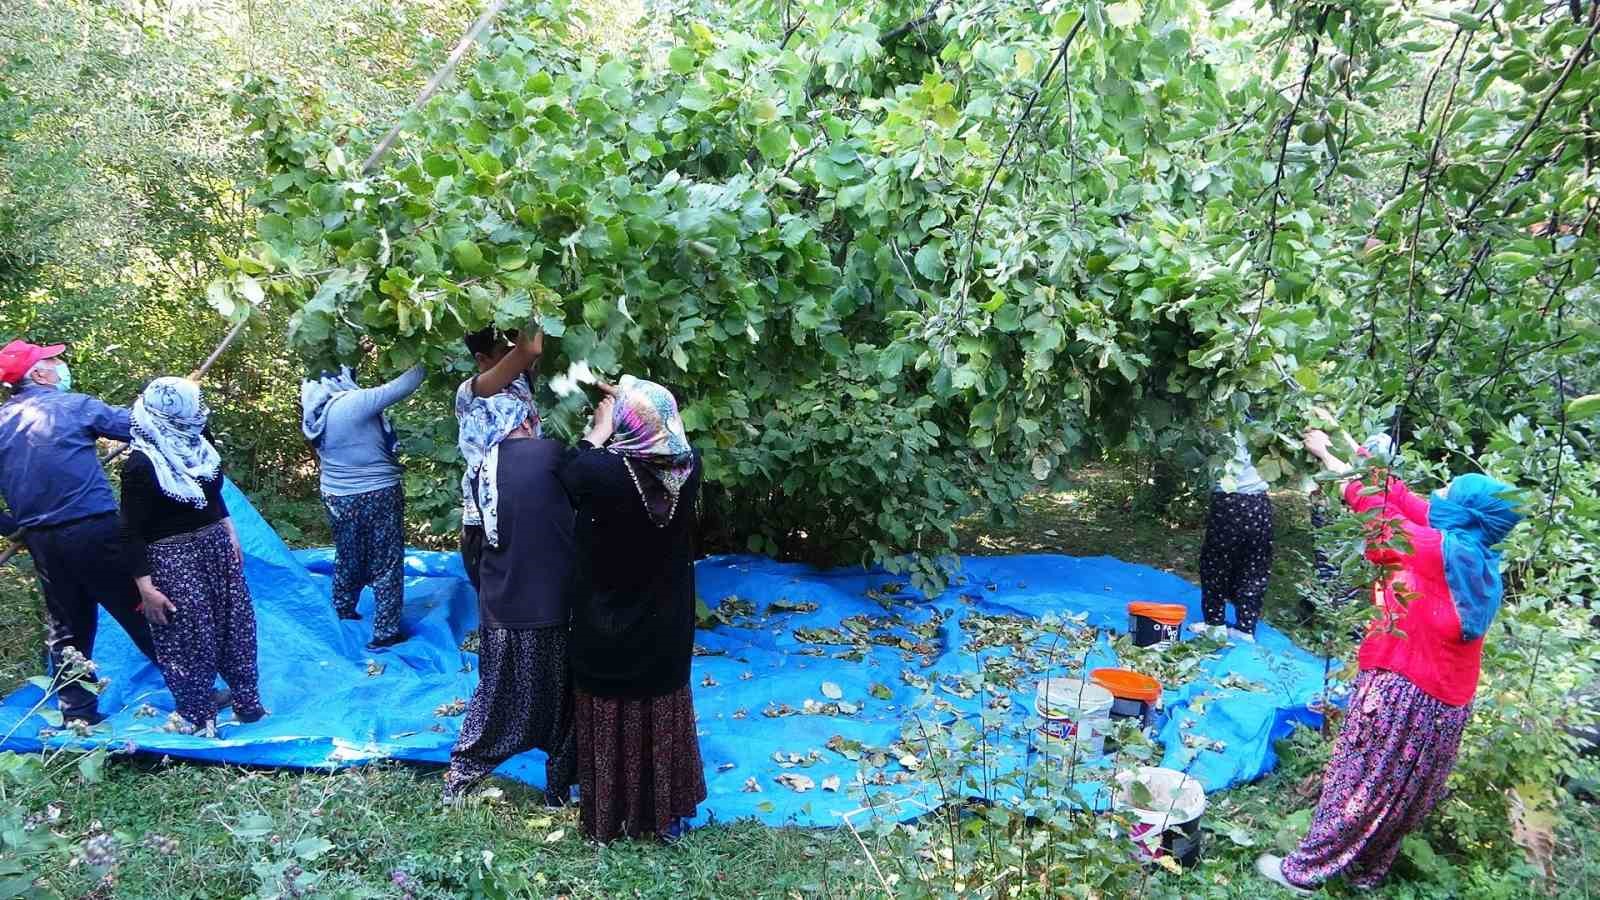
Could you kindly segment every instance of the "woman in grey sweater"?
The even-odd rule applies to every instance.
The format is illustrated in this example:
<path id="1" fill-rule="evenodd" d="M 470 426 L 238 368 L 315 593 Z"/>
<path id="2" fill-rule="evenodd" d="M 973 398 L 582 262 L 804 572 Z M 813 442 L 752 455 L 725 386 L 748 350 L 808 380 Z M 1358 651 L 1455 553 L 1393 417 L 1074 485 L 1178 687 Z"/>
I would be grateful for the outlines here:
<path id="1" fill-rule="evenodd" d="M 412 394 L 422 383 L 424 370 L 419 365 L 380 387 L 360 389 L 347 367 L 302 384 L 302 431 L 318 452 L 321 464 L 321 490 L 329 515 L 336 551 L 333 604 L 340 619 L 360 619 L 356 605 L 363 587 L 372 586 L 376 603 L 373 636 L 368 648 L 376 651 L 405 640 L 399 624 L 403 599 L 403 469 L 395 454 L 396 436 L 384 410 Z"/>

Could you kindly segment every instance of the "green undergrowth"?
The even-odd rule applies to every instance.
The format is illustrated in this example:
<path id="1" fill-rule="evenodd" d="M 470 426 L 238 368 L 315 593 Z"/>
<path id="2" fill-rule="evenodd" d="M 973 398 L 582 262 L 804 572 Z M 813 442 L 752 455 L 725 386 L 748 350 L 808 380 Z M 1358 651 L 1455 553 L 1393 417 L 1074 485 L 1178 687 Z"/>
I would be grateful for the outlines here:
<path id="1" fill-rule="evenodd" d="M 72 768 L 44 788 L 29 791 L 9 826 L 48 830 L 60 840 L 30 859 L 44 896 L 153 898 L 220 897 L 848 897 L 884 895 L 884 876 L 908 853 L 903 834 L 859 840 L 847 829 L 774 828 L 752 823 L 715 823 L 670 846 L 625 842 L 600 848 L 581 840 L 574 811 L 546 811 L 533 794 L 507 781 L 462 808 L 441 807 L 439 770 L 405 765 L 378 765 L 335 771 L 258 770 L 116 755 L 88 778 Z M 1182 874 L 1125 866 L 1097 887 L 1073 878 L 1107 871 L 1092 859 L 1067 863 L 1051 892 L 1080 897 L 1276 897 L 1253 873 L 1253 857 L 1264 850 L 1284 849 L 1304 830 L 1330 744 L 1306 730 L 1279 745 L 1281 767 L 1261 782 L 1213 796 L 1206 816 L 1207 852 L 1203 865 Z M 963 549 L 977 553 L 1057 552 L 1112 556 L 1165 568 L 1192 579 L 1201 534 L 1199 509 L 1183 502 L 1158 515 L 1146 507 L 1143 483 L 1116 469 L 1084 472 L 1070 491 L 1027 497 L 1015 526 L 1000 529 L 969 521 L 963 528 Z M 1452 845 L 1461 809 L 1412 838 L 1381 897 L 1531 897 L 1536 874 L 1501 847 Z M 1278 499 L 1279 554 L 1267 618 L 1307 642 L 1319 639 L 1319 625 L 1301 610 L 1297 586 L 1309 576 L 1310 545 L 1303 502 L 1286 494 Z M 37 670 L 40 629 L 38 597 L 25 562 L 0 571 L 0 687 L 8 691 Z M 1559 895 L 1583 898 L 1600 870 L 1600 814 L 1564 799 L 1564 820 L 1555 836 Z M 1003 882 L 967 883 L 938 873 L 926 884 L 893 883 L 897 896 L 992 896 Z M 969 821 L 958 851 L 980 872 L 989 834 Z M 1463 762 L 1472 798 L 1483 793 L 1472 782 L 1491 761 Z M 1108 856 L 1126 851 L 1117 841 L 1074 842 Z M 1479 827 L 1506 831 L 1502 812 L 1486 809 Z"/>

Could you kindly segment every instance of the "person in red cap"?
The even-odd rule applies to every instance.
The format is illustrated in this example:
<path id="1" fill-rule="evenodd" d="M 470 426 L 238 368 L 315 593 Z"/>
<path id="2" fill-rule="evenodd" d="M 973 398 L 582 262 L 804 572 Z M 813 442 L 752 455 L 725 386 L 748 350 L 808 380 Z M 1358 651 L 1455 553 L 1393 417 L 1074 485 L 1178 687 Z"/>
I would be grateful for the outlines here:
<path id="1" fill-rule="evenodd" d="M 48 649 L 53 669 L 61 668 L 68 647 L 92 659 L 98 621 L 96 605 L 103 605 L 152 663 L 156 656 L 148 624 L 136 609 L 140 599 L 123 551 L 116 500 L 96 452 L 97 438 L 130 440 L 130 412 L 71 390 L 71 372 L 61 357 L 63 345 L 39 346 L 15 339 L 0 350 L 0 381 L 13 388 L 10 398 L 0 405 L 0 495 L 10 512 L 0 512 L 0 533 L 10 534 L 21 528 L 46 601 Z M 100 722 L 95 693 L 74 682 L 61 689 L 58 699 L 64 718 Z"/>

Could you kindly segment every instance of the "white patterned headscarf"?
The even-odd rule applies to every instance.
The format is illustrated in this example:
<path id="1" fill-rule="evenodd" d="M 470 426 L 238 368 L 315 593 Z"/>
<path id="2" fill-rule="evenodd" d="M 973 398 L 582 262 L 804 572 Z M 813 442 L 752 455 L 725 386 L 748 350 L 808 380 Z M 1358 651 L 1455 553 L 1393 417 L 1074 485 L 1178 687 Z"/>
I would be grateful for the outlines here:
<path id="1" fill-rule="evenodd" d="M 464 488 L 470 496 L 475 496 L 480 513 L 487 543 L 498 549 L 498 450 L 502 441 L 519 428 L 531 422 L 530 406 L 512 393 L 502 392 L 471 404 L 460 424 L 458 443 L 468 466 L 464 478 Z"/>
<path id="2" fill-rule="evenodd" d="M 199 482 L 214 478 L 220 469 L 220 457 L 214 446 L 202 435 L 210 412 L 201 397 L 198 385 L 184 378 L 160 377 L 151 382 L 134 403 L 131 413 L 131 446 L 142 453 L 150 460 L 163 493 L 175 500 L 203 509 L 208 501 Z"/>

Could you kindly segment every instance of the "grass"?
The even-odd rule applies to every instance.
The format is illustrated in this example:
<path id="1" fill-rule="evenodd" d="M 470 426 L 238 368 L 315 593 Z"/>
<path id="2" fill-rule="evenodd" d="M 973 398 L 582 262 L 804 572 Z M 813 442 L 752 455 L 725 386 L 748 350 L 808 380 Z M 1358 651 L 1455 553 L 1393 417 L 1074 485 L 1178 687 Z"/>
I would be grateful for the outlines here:
<path id="1" fill-rule="evenodd" d="M 69 897 L 181 898 L 262 896 L 377 897 L 852 897 L 879 894 L 870 869 L 849 832 L 731 823 L 699 829 L 672 846 L 625 842 L 599 848 L 580 839 L 573 811 L 545 811 L 534 796 L 510 782 L 461 808 L 441 808 L 439 771 L 395 764 L 332 771 L 286 771 L 189 764 L 139 757 L 112 762 L 99 782 L 64 786 L 56 795 L 57 831 L 74 841 L 101 829 L 117 835 L 120 859 L 109 879 L 79 861 L 39 875 L 50 888 Z M 1114 470 L 1086 472 L 1070 492 L 1030 496 L 1009 528 L 967 522 L 962 542 L 973 553 L 1048 552 L 1116 556 L 1193 577 L 1202 532 L 1192 507 L 1164 517 L 1143 508 L 1143 486 Z M 1298 836 L 1289 819 L 1315 802 L 1315 776 L 1326 756 L 1327 744 L 1307 734 L 1284 745 L 1281 769 L 1257 784 L 1213 796 L 1206 822 L 1212 831 L 1205 864 L 1179 876 L 1157 873 L 1141 889 L 1150 897 L 1276 897 L 1252 872 L 1254 854 Z M 37 669 L 42 631 L 38 596 L 25 564 L 0 570 L 0 690 L 9 691 Z M 1266 618 L 1294 633 L 1308 633 L 1294 586 L 1309 576 L 1310 541 L 1304 507 L 1289 496 L 1278 502 L 1279 549 Z M 1577 861 L 1563 868 L 1562 895 L 1583 898 L 1600 864 L 1588 850 L 1600 815 L 1585 805 L 1572 810 L 1556 858 Z M 1434 881 L 1403 860 L 1380 897 L 1490 896 Z M 175 840 L 170 854 L 148 844 L 151 835 Z"/>

